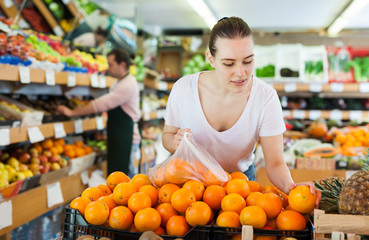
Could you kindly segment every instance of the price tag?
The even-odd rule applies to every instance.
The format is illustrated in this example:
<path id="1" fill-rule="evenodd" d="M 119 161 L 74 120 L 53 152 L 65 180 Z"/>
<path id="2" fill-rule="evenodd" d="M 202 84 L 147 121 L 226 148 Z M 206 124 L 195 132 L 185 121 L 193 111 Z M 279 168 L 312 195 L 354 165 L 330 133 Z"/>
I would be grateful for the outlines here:
<path id="1" fill-rule="evenodd" d="M 11 0 L 4 0 L 3 2 L 6 8 L 9 8 L 13 6 L 13 1 Z"/>
<path id="2" fill-rule="evenodd" d="M 305 111 L 303 110 L 294 110 L 293 113 L 293 118 L 298 119 L 305 119 Z"/>
<path id="3" fill-rule="evenodd" d="M 60 182 L 55 182 L 55 183 L 47 185 L 47 200 L 48 208 L 52 207 L 53 206 L 64 202 L 64 201 L 61 189 Z"/>
<path id="4" fill-rule="evenodd" d="M 10 144 L 10 136 L 9 129 L 5 128 L 6 129 L 0 129 L 0 146 L 5 146 Z"/>
<path id="5" fill-rule="evenodd" d="M 90 77 L 91 87 L 98 88 L 99 86 L 99 82 L 98 75 L 96 74 L 91 74 Z"/>
<path id="6" fill-rule="evenodd" d="M 346 179 L 346 180 L 351 177 L 351 176 L 357 172 L 359 171 L 346 171 L 346 175 L 345 173 L 346 177 L 345 175 Z"/>
<path id="7" fill-rule="evenodd" d="M 45 71 L 46 80 L 46 84 L 51 86 L 55 86 L 55 75 L 54 71 L 48 70 Z"/>
<path id="8" fill-rule="evenodd" d="M 55 123 L 54 126 L 54 137 L 57 138 L 62 138 L 66 136 L 66 134 L 63 123 Z"/>
<path id="9" fill-rule="evenodd" d="M 284 85 L 284 88 L 285 92 L 295 92 L 296 90 L 296 84 L 294 83 L 288 83 Z"/>
<path id="10" fill-rule="evenodd" d="M 344 84 L 340 83 L 331 83 L 331 91 L 334 92 L 343 92 L 344 88 Z"/>
<path id="11" fill-rule="evenodd" d="M 289 110 L 283 110 L 282 114 L 283 112 L 283 117 L 286 118 L 286 117 L 290 117 L 291 114 Z"/>
<path id="12" fill-rule="evenodd" d="M 150 113 L 146 113 L 148 112 L 144 113 L 143 118 L 145 121 L 146 121 L 150 120 Z"/>
<path id="13" fill-rule="evenodd" d="M 89 180 L 88 184 L 90 187 L 95 186 L 102 184 L 106 184 L 106 179 L 102 177 L 102 172 L 99 170 L 94 170 L 91 174 L 91 176 Z"/>
<path id="14" fill-rule="evenodd" d="M 82 120 L 78 119 L 79 120 L 75 120 L 74 123 L 75 133 L 78 134 L 83 133 L 83 125 Z"/>
<path id="15" fill-rule="evenodd" d="M 55 26 L 57 27 L 54 27 L 53 31 L 57 36 L 61 36 L 65 33 L 64 32 L 60 26 Z"/>
<path id="16" fill-rule="evenodd" d="M 5 201 L 1 203 L 0 204 L 0 210 L 1 214 L 0 223 L 0 230 L 4 228 L 12 225 L 12 202 L 10 199 L 9 201 Z"/>
<path id="17" fill-rule="evenodd" d="M 313 92 L 321 92 L 322 90 L 322 84 L 318 83 L 311 83 L 310 86 L 310 91 Z"/>
<path id="18" fill-rule="evenodd" d="M 359 91 L 362 92 L 366 93 L 369 92 L 369 83 L 360 83 L 359 86 Z"/>
<path id="19" fill-rule="evenodd" d="M 332 110 L 330 113 L 330 119 L 337 120 L 341 120 L 342 118 L 342 112 L 339 110 Z"/>
<path id="20" fill-rule="evenodd" d="M 104 124 L 103 120 L 101 116 L 97 116 L 99 117 L 96 117 L 96 124 L 97 130 L 101 130 L 104 129 Z"/>
<path id="21" fill-rule="evenodd" d="M 106 80 L 105 75 L 101 74 L 99 76 L 99 87 L 102 88 L 106 88 Z"/>
<path id="22" fill-rule="evenodd" d="M 68 80 L 67 85 L 68 87 L 72 87 L 76 86 L 76 73 L 74 72 L 69 72 L 68 75 Z"/>
<path id="23" fill-rule="evenodd" d="M 30 69 L 28 67 L 20 66 L 19 69 L 20 78 L 20 82 L 24 84 L 29 84 L 30 82 Z"/>
<path id="24" fill-rule="evenodd" d="M 317 110 L 310 110 L 309 113 L 309 119 L 311 120 L 315 120 L 320 118 L 321 116 L 321 111 Z"/>
<path id="25" fill-rule="evenodd" d="M 349 114 L 349 119 L 352 120 L 358 120 L 362 119 L 362 111 L 350 111 Z"/>
<path id="26" fill-rule="evenodd" d="M 88 184 L 89 180 L 88 174 L 87 170 L 83 170 L 85 171 L 82 171 L 80 175 L 83 186 L 84 185 Z"/>
<path id="27" fill-rule="evenodd" d="M 30 127 L 32 128 L 27 128 L 27 131 L 29 139 L 31 143 L 39 142 L 44 140 L 44 137 L 42 133 L 38 127 Z"/>
<path id="28" fill-rule="evenodd" d="M 158 83 L 158 89 L 161 90 L 168 90 L 168 84 L 166 82 L 160 81 Z"/>
<path id="29" fill-rule="evenodd" d="M 12 125 L 12 128 L 20 127 L 21 123 L 20 121 L 14 121 Z"/>

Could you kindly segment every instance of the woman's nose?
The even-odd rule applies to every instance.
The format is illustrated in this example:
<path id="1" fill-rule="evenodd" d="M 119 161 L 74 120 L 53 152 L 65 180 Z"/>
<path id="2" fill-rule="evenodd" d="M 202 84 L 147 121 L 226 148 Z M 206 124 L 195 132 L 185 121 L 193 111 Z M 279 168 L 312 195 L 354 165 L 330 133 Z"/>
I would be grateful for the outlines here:
<path id="1" fill-rule="evenodd" d="M 241 62 L 241 64 L 237 66 L 236 71 L 236 75 L 238 76 L 242 76 L 246 75 L 246 68 Z"/>

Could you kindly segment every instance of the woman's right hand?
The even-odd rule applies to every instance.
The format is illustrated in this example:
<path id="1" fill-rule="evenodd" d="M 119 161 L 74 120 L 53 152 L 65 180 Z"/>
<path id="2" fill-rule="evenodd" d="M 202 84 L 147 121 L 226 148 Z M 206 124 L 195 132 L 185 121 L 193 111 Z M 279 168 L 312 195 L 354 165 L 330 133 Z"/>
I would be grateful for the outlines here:
<path id="1" fill-rule="evenodd" d="M 178 129 L 176 135 L 175 133 L 174 139 L 173 141 L 175 146 L 175 150 L 177 149 L 185 134 L 185 132 L 187 132 L 191 134 L 190 137 L 192 137 L 192 133 L 190 129 L 186 128 L 187 129 Z"/>

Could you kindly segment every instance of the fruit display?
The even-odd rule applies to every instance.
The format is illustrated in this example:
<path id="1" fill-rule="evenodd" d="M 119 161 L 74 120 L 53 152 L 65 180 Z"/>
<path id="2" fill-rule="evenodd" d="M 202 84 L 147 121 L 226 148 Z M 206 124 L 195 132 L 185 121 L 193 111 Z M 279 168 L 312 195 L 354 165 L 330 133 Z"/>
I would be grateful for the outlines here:
<path id="1" fill-rule="evenodd" d="M 129 71 L 132 75 L 136 77 L 136 79 L 138 82 L 142 82 L 143 81 L 145 76 L 144 63 L 142 57 L 143 56 L 138 55 L 133 59 L 132 63 L 134 63 L 130 66 Z"/>
<path id="2" fill-rule="evenodd" d="M 311 193 L 307 186 L 298 186 L 288 195 L 270 185 L 263 187 L 255 181 L 249 181 L 242 172 L 234 172 L 229 174 L 230 178 L 224 187 L 217 185 L 210 185 L 206 187 L 203 183 L 193 180 L 189 180 L 179 185 L 171 183 L 165 184 L 156 188 L 147 175 L 138 174 L 130 178 L 122 172 L 117 171 L 110 174 L 106 180 L 106 184 L 86 188 L 79 197 L 75 198 L 70 204 L 70 208 L 77 209 L 88 223 L 103 227 L 135 232 L 153 231 L 159 235 L 182 236 L 198 225 L 208 225 L 212 223 L 216 226 L 227 228 L 239 228 L 243 225 L 250 225 L 258 229 L 291 230 L 295 231 L 304 230 L 311 212 L 315 205 L 316 195 Z"/>
<path id="3" fill-rule="evenodd" d="M 77 0 L 76 2 L 79 6 L 79 7 L 83 9 L 87 15 L 89 15 L 96 10 L 99 9 L 98 5 L 96 5 L 93 1 L 85 0 Z"/>
<path id="4" fill-rule="evenodd" d="M 151 112 L 156 110 L 160 108 L 164 108 L 166 107 L 169 96 L 169 94 L 168 93 L 158 94 L 151 93 L 149 94 L 144 94 L 142 97 L 141 104 L 141 108 L 143 112 Z"/>
<path id="5" fill-rule="evenodd" d="M 202 55 L 198 54 L 196 54 L 188 61 L 182 69 L 182 75 L 187 75 L 192 74 L 196 72 L 209 70 L 213 70 L 213 69 L 208 61 L 205 61 L 204 57 Z"/>

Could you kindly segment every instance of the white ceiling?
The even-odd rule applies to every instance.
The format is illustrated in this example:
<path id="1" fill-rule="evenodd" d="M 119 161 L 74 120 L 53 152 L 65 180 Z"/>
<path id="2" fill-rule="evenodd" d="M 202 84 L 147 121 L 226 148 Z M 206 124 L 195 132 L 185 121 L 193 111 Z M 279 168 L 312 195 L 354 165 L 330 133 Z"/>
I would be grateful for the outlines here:
<path id="1" fill-rule="evenodd" d="M 227 16 L 237 16 L 242 18 L 255 30 L 275 32 L 276 31 L 297 32 L 318 31 L 327 27 L 351 0 L 249 0 L 205 0 L 217 19 Z M 160 34 L 161 30 L 172 29 L 208 29 L 205 23 L 185 0 L 95 0 L 99 5 L 116 14 L 122 17 L 134 19 L 138 27 L 155 34 Z M 362 29 L 369 30 L 369 3 L 361 12 L 351 19 L 345 29 Z"/>

